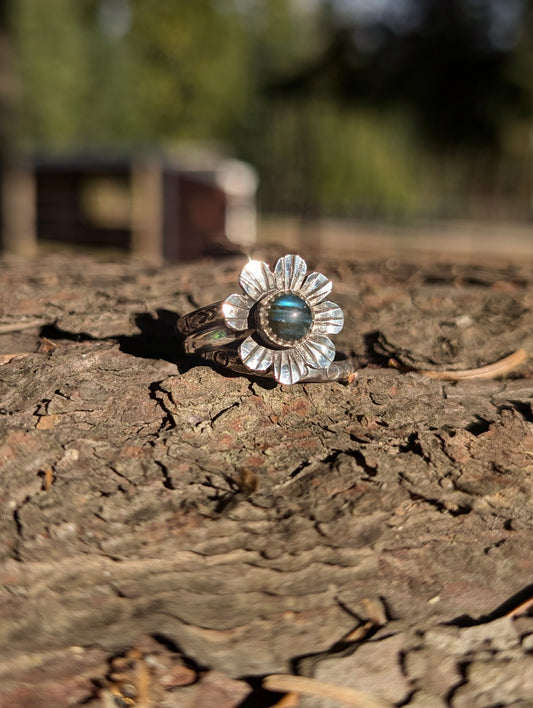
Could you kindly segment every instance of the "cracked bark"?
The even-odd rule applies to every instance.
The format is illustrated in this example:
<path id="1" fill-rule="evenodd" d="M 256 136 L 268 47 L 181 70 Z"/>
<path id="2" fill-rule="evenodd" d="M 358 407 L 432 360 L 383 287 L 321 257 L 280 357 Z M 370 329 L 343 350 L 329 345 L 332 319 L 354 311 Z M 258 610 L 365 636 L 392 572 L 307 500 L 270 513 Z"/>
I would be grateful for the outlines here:
<path id="1" fill-rule="evenodd" d="M 306 655 L 329 656 L 319 676 L 326 678 L 339 654 L 333 648 L 364 619 L 363 599 L 382 597 L 392 620 L 368 641 L 342 649 L 377 667 L 358 679 L 370 687 L 390 682 L 389 700 L 411 705 L 522 705 L 531 673 L 531 617 L 508 619 L 514 633 L 507 646 L 468 643 L 461 627 L 466 617 L 484 622 L 510 598 L 528 595 L 532 576 L 533 369 L 530 360 L 506 380 L 440 381 L 388 368 L 390 352 L 405 366 L 428 369 L 471 368 L 493 361 L 521 347 L 533 352 L 532 272 L 529 266 L 500 267 L 414 263 L 313 263 L 334 279 L 336 299 L 346 312 L 346 326 L 335 342 L 357 359 L 361 371 L 354 385 L 310 384 L 285 388 L 239 376 L 226 376 L 181 356 L 174 330 L 177 317 L 192 307 L 223 299 L 235 286 L 242 259 L 159 268 L 50 255 L 37 261 L 4 260 L 1 264 L 0 354 L 27 352 L 0 366 L 2 513 L 0 520 L 0 705 L 65 707 L 86 701 L 101 705 L 100 685 L 113 657 L 158 636 L 165 650 L 230 679 L 289 671 Z M 157 706 L 193 705 L 195 688 L 190 686 L 161 693 Z M 435 643 L 444 622 L 456 621 L 455 638 Z M 434 676 L 440 661 L 450 668 L 439 683 Z M 491 669 L 491 688 L 481 684 L 480 672 Z M 375 658 L 380 653 L 391 660 L 379 669 Z M 520 670 L 511 676 L 506 651 Z M 246 696 L 236 682 L 235 702 Z M 258 485 L 245 488 L 246 474 Z"/>

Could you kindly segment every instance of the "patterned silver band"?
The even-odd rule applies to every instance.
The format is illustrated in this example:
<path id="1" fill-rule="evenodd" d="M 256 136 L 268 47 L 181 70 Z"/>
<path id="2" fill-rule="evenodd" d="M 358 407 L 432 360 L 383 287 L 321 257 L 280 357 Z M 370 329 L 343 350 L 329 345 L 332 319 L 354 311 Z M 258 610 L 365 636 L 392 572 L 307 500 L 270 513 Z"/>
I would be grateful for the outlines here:
<path id="1" fill-rule="evenodd" d="M 238 332 L 226 326 L 222 309 L 223 301 L 219 301 L 191 312 L 183 316 L 178 320 L 177 329 L 183 339 L 184 351 L 188 354 L 194 354 L 199 355 L 216 366 L 250 376 L 258 376 L 271 379 L 275 378 L 273 371 L 261 372 L 255 372 L 246 366 L 240 358 L 238 345 L 254 330 L 247 330 Z M 303 383 L 340 381 L 345 382 L 351 382 L 356 376 L 353 359 L 338 352 L 337 357 L 328 367 L 312 369 L 299 380 Z"/>
<path id="2" fill-rule="evenodd" d="M 183 337 L 184 350 L 188 354 L 200 354 L 243 339 L 243 336 L 225 325 L 222 309 L 223 300 L 201 308 L 181 317 L 177 324 L 178 331 Z"/>

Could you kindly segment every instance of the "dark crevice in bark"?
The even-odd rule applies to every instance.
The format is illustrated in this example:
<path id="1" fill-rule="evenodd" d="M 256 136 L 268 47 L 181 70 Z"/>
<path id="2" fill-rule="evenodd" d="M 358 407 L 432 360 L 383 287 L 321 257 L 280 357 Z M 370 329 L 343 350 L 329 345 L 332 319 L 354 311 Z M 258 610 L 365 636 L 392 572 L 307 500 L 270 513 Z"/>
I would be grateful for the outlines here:
<path id="1" fill-rule="evenodd" d="M 211 424 L 212 424 L 220 418 L 226 413 L 230 410 L 240 405 L 240 401 L 235 401 L 228 406 L 222 409 L 214 415 L 211 419 Z"/>
<path id="2" fill-rule="evenodd" d="M 325 456 L 318 459 L 304 460 L 295 468 L 290 472 L 287 478 L 289 479 L 293 479 L 301 474 L 305 470 L 317 462 L 329 465 L 334 465 L 340 455 L 345 454 L 351 455 L 350 451 L 336 449 L 331 451 Z"/>
<path id="3" fill-rule="evenodd" d="M 192 294 L 188 293 L 186 293 L 186 298 L 188 302 L 193 310 L 200 308 L 200 305 L 196 299 Z"/>
<path id="4" fill-rule="evenodd" d="M 495 421 L 490 421 L 486 419 L 479 416 L 475 416 L 477 417 L 465 427 L 465 431 L 466 430 L 476 436 L 476 437 L 488 431 L 491 425 Z"/>
<path id="5" fill-rule="evenodd" d="M 154 460 L 155 464 L 158 466 L 161 471 L 163 479 L 163 486 L 168 489 L 175 491 L 176 489 L 168 470 L 166 466 L 162 462 L 158 460 Z"/>
<path id="6" fill-rule="evenodd" d="M 466 515 L 472 512 L 472 507 L 467 504 L 458 505 L 457 508 L 450 508 L 440 500 L 426 496 L 408 489 L 407 491 L 410 498 L 414 501 L 423 501 L 440 512 L 448 514 L 453 517 L 456 517 Z"/>
<path id="7" fill-rule="evenodd" d="M 288 476 L 289 479 L 293 479 L 298 476 L 301 472 L 309 467 L 312 463 L 312 462 L 308 460 L 304 460 L 294 469 L 292 470 Z"/>
<path id="8" fill-rule="evenodd" d="M 448 626 L 469 627 L 485 624 L 501 618 L 508 615 L 523 604 L 533 599 L 533 583 L 525 586 L 508 598 L 489 613 L 476 618 L 466 614 L 461 615 L 447 622 L 443 623 Z"/>
<path id="9" fill-rule="evenodd" d="M 515 410 L 525 421 L 529 423 L 533 423 L 533 402 L 529 401 L 509 400 L 506 406 L 500 407 L 499 411 L 506 410 Z"/>
<path id="10" fill-rule="evenodd" d="M 483 549 L 483 553 L 487 555 L 488 555 L 491 550 L 495 549 L 500 547 L 506 543 L 506 540 L 507 539 L 503 538 L 499 540 L 488 546 L 487 546 Z"/>
<path id="11" fill-rule="evenodd" d="M 15 560 L 22 561 L 21 552 L 21 547 L 23 542 L 24 530 L 24 526 L 21 519 L 21 513 L 24 506 L 31 501 L 31 497 L 28 494 L 15 508 L 12 515 L 16 528 L 16 537 L 15 542 L 11 550 L 11 557 Z"/>
<path id="12" fill-rule="evenodd" d="M 366 459 L 362 451 L 354 449 L 352 450 L 347 450 L 346 454 L 353 458 L 356 462 L 366 473 L 369 477 L 374 478 L 377 474 L 377 470 L 376 466 L 371 465 L 367 463 Z"/>
<path id="13" fill-rule="evenodd" d="M 52 341 L 58 341 L 65 340 L 75 342 L 80 342 L 99 341 L 97 338 L 85 332 L 72 332 L 62 329 L 56 323 L 45 325 L 40 329 L 39 336 Z"/>
<path id="14" fill-rule="evenodd" d="M 465 660 L 467 661 L 457 661 L 456 666 L 461 678 L 455 685 L 451 687 L 444 697 L 447 706 L 453 706 L 453 700 L 456 693 L 460 688 L 468 683 L 467 672 L 468 672 L 468 668 L 472 661 Z M 490 708 L 501 708 L 501 706 L 495 705 Z"/>
<path id="15" fill-rule="evenodd" d="M 274 708 L 282 698 L 284 694 L 267 690 L 262 686 L 262 682 L 265 676 L 242 676 L 241 680 L 246 681 L 253 690 L 236 708 Z"/>
<path id="16" fill-rule="evenodd" d="M 154 640 L 171 652 L 179 655 L 185 666 L 192 669 L 199 674 L 204 671 L 209 670 L 210 667 L 197 662 L 189 656 L 184 653 L 182 649 L 173 639 L 163 632 L 157 632 L 150 635 Z"/>
<path id="17" fill-rule="evenodd" d="M 149 397 L 156 402 L 162 410 L 164 414 L 161 425 L 160 432 L 174 429 L 176 426 L 174 419 L 173 412 L 166 404 L 165 399 L 169 395 L 160 388 L 162 381 L 156 381 L 149 385 Z"/>
<path id="18" fill-rule="evenodd" d="M 405 443 L 401 444 L 398 449 L 400 453 L 411 453 L 416 455 L 422 458 L 425 462 L 429 463 L 431 462 L 430 458 L 424 451 L 420 442 L 419 434 L 416 431 L 409 434 Z"/>

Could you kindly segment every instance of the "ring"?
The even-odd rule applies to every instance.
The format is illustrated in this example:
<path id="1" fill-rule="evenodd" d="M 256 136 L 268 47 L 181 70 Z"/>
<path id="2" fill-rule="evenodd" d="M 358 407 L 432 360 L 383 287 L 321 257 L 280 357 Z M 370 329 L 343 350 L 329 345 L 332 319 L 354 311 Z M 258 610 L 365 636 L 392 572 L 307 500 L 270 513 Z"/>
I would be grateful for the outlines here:
<path id="1" fill-rule="evenodd" d="M 323 274 L 316 272 L 308 274 L 305 260 L 297 255 L 286 255 L 278 260 L 273 270 L 264 262 L 252 260 L 245 265 L 238 280 L 244 293 L 233 293 L 223 300 L 201 308 L 181 317 L 177 326 L 183 338 L 185 353 L 198 354 L 220 366 L 242 373 L 273 377 L 278 383 L 285 384 L 313 381 L 331 381 L 349 379 L 354 372 L 352 359 L 343 355 L 336 356 L 335 346 L 328 335 L 340 332 L 344 324 L 344 315 L 340 307 L 327 299 L 332 289 L 332 282 Z"/>

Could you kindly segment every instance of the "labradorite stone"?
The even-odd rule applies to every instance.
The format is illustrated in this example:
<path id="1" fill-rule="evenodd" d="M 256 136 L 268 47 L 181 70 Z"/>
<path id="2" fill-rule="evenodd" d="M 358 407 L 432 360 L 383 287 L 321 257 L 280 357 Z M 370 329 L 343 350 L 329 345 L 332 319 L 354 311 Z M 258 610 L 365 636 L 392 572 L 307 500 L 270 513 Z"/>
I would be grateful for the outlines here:
<path id="1" fill-rule="evenodd" d="M 285 293 L 277 296 L 271 301 L 268 313 L 268 319 L 271 330 L 276 336 L 285 341 L 290 342 L 298 340 L 304 337 L 309 331 L 311 327 L 313 319 L 311 310 L 305 301 L 301 298 L 293 294 Z"/>

